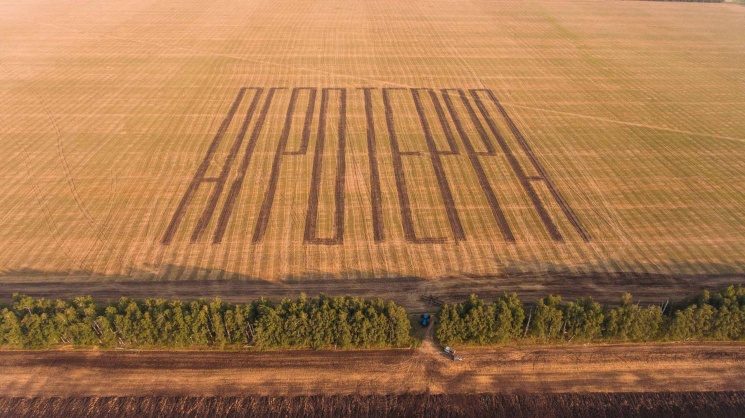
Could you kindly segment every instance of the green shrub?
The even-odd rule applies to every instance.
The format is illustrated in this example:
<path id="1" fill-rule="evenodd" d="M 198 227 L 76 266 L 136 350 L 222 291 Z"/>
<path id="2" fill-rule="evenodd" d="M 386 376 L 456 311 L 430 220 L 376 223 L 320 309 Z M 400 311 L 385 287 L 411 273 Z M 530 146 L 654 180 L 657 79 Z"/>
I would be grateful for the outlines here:
<path id="1" fill-rule="evenodd" d="M 530 319 L 528 335 L 541 338 L 547 340 L 560 338 L 563 334 L 564 322 L 564 312 L 561 305 L 562 301 L 561 296 L 550 295 L 545 298 L 538 301 Z"/>
<path id="2" fill-rule="evenodd" d="M 436 323 L 435 337 L 444 344 L 467 343 L 483 345 L 501 343 L 516 338 L 521 334 L 525 316 L 523 307 L 516 294 L 504 294 L 497 298 L 492 304 L 488 305 L 475 295 L 471 295 L 468 300 L 461 304 L 452 305 L 448 304 L 444 305 L 440 311 Z"/>
<path id="3" fill-rule="evenodd" d="M 604 329 L 604 337 L 615 340 L 640 342 L 641 341 L 651 341 L 659 338 L 663 321 L 662 309 L 658 306 L 651 306 L 643 309 L 633 303 L 631 294 L 627 293 L 622 296 L 619 307 L 612 309 L 608 309 L 605 316 Z"/>

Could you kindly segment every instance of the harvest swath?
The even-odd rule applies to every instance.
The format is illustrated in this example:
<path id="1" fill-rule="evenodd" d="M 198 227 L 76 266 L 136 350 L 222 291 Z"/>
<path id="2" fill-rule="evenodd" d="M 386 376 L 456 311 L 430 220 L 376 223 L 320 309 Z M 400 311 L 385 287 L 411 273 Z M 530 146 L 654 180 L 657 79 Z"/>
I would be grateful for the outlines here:
<path id="1" fill-rule="evenodd" d="M 0 265 L 5 283 L 37 275 L 102 279 L 106 276 L 146 280 L 281 279 L 403 277 L 495 277 L 509 273 L 727 275 L 745 274 L 745 8 L 730 4 L 672 4 L 652 2 L 385 1 L 130 1 L 95 4 L 43 0 L 0 3 Z"/>

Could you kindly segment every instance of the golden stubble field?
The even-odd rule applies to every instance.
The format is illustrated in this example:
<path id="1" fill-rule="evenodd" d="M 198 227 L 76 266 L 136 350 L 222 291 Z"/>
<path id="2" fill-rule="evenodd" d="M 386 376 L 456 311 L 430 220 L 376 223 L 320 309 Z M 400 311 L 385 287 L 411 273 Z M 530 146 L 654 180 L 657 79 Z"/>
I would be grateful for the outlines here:
<path id="1" fill-rule="evenodd" d="M 350 278 L 417 276 L 421 278 L 491 276 L 512 273 L 638 273 L 696 275 L 745 273 L 745 7 L 729 4 L 680 4 L 604 1 L 321 1 L 149 0 L 91 2 L 41 0 L 0 2 L 0 266 L 5 282 L 31 276 L 98 277 L 168 280 Z"/>

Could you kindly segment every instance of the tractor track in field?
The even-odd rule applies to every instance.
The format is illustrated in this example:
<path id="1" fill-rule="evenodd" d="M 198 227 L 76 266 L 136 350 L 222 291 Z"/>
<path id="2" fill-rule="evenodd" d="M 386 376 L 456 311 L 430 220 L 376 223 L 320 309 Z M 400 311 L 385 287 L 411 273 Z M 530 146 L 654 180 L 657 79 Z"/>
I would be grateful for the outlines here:
<path id="1" fill-rule="evenodd" d="M 58 160 L 63 169 L 65 180 L 76 207 L 83 217 L 87 225 L 91 228 L 97 241 L 101 243 L 104 248 L 109 254 L 113 254 L 112 245 L 105 235 L 105 231 L 113 209 L 113 205 L 103 222 L 97 228 L 96 221 L 85 206 L 76 186 L 64 149 L 62 133 L 56 119 L 41 95 L 31 83 L 26 82 L 12 70 L 4 65 L 6 71 L 17 82 L 29 90 L 40 106 L 43 113 L 50 124 L 54 132 L 55 143 L 59 156 Z M 43 198 L 38 186 L 38 181 L 35 185 L 37 198 L 44 208 L 46 220 L 50 227 L 55 230 L 56 241 L 65 243 L 58 231 L 58 227 L 45 201 L 42 204 Z M 74 265 L 83 268 L 86 260 L 92 250 L 89 248 L 88 252 L 76 261 L 72 254 L 71 248 L 66 250 L 64 245 L 60 245 L 66 257 Z M 26 158 L 25 166 L 29 167 L 28 161 L 32 159 L 24 146 L 21 151 Z M 109 201 L 112 201 L 113 189 L 109 193 Z M 122 256 L 118 255 L 119 260 L 122 261 Z M 112 181 L 116 180 L 112 176 Z"/>
<path id="2" fill-rule="evenodd" d="M 562 115 L 585 119 L 636 127 L 682 134 L 693 136 L 703 137 L 745 143 L 745 138 L 694 131 L 677 129 L 672 127 L 641 123 L 610 118 L 590 115 L 573 112 L 569 112 L 524 105 L 511 102 L 503 102 L 503 104 L 510 107 L 526 109 L 535 111 Z"/>

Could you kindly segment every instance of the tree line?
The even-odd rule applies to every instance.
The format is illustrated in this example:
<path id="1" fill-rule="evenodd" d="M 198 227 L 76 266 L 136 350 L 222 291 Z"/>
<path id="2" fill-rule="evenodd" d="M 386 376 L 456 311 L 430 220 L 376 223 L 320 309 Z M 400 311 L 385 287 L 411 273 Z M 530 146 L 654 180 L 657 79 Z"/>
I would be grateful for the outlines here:
<path id="1" fill-rule="evenodd" d="M 643 307 L 633 302 L 632 295 L 627 293 L 622 296 L 619 305 L 615 307 L 602 306 L 591 298 L 581 298 L 565 303 L 560 296 L 550 295 L 537 301 L 534 306 L 526 307 L 514 293 L 501 295 L 489 304 L 475 295 L 462 303 L 443 305 L 437 316 L 435 336 L 441 344 L 464 344 L 488 345 L 523 339 L 529 339 L 548 342 L 573 341 L 626 341 L 631 342 L 701 340 L 745 340 L 745 287 L 740 285 L 729 287 L 713 294 L 705 290 L 694 297 L 678 302 Z"/>
<path id="2" fill-rule="evenodd" d="M 122 298 L 115 302 L 99 304 L 90 295 L 66 300 L 50 300 L 15 294 L 10 304 L 0 305 L 0 346 L 16 348 L 51 348 L 62 345 L 109 348 L 225 348 L 250 346 L 262 349 L 311 348 L 381 348 L 408 347 L 418 343 L 411 335 L 411 324 L 404 309 L 392 302 L 354 297 L 306 296 L 274 303 L 263 298 L 247 304 L 231 304 L 218 299 L 187 302 L 171 300 Z M 566 303 L 560 296 L 550 295 L 529 306 L 524 305 L 515 294 L 503 294 L 490 303 L 474 295 L 461 303 L 442 305 L 435 322 L 435 337 L 442 345 L 467 344 L 486 345 L 526 339 L 548 342 L 575 341 L 620 341 L 745 340 L 745 287 L 739 284 L 711 294 L 708 290 L 680 302 L 646 306 L 634 303 L 631 294 L 623 294 L 618 306 L 602 306 L 591 298 L 580 298 Z"/>
<path id="3" fill-rule="evenodd" d="M 65 300 L 50 300 L 15 294 L 10 305 L 0 306 L 0 346 L 19 348 L 48 348 L 61 345 L 69 345 L 83 347 L 122 348 L 225 348 L 249 345 L 262 349 L 299 348 L 364 348 L 407 347 L 413 343 L 410 333 L 411 326 L 404 309 L 391 302 L 385 302 L 380 299 L 367 300 L 355 297 L 331 297 L 323 295 L 311 298 L 302 295 L 296 300 L 286 299 L 277 304 L 262 299 L 246 304 L 231 304 L 218 299 L 187 302 L 162 299 L 133 299 L 125 297 L 116 302 L 101 305 L 88 296 Z"/>

